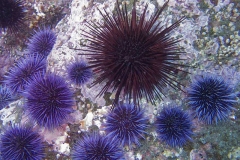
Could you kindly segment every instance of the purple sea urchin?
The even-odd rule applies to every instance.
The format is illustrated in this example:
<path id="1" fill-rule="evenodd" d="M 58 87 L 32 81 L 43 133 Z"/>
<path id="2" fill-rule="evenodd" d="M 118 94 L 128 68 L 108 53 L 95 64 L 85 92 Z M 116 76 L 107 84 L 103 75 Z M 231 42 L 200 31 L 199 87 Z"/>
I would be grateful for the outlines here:
<path id="1" fill-rule="evenodd" d="M 159 136 L 160 140 L 161 140 L 167 144 L 172 147 L 182 147 L 187 141 L 191 140 L 191 136 L 193 135 L 192 128 L 192 122 L 188 114 L 181 110 L 177 107 L 171 108 L 164 108 L 157 117 L 155 124 L 156 124 L 156 130 Z"/>
<path id="2" fill-rule="evenodd" d="M 10 102 L 14 101 L 15 98 L 14 97 L 13 93 L 5 86 L 0 85 L 0 109 L 1 109 L 7 106 Z"/>
<path id="3" fill-rule="evenodd" d="M 74 103 L 73 98 L 73 94 L 62 77 L 58 76 L 54 74 L 46 74 L 45 77 L 41 76 L 42 75 L 35 76 L 27 88 L 25 94 L 26 100 L 27 98 L 26 104 L 26 108 L 29 113 L 32 120 L 36 122 L 39 125 L 51 130 L 61 125 L 65 122 L 69 115 L 72 111 L 72 107 Z"/>
<path id="4" fill-rule="evenodd" d="M 197 80 L 193 83 L 191 85 L 188 91 L 188 103 L 190 107 L 195 113 L 199 120 L 203 121 L 208 124 L 216 123 L 223 120 L 227 119 L 229 113 L 233 110 L 234 110 L 233 106 L 236 102 L 236 96 L 233 92 L 233 88 L 232 88 L 220 77 L 213 76 L 209 76 L 205 75 Z"/>
<path id="5" fill-rule="evenodd" d="M 92 71 L 90 68 L 86 68 L 88 67 L 86 62 L 82 61 L 77 61 L 73 63 L 69 66 L 68 71 L 68 75 L 70 79 L 74 84 L 78 85 L 82 85 L 86 83 L 93 76 Z"/>
<path id="6" fill-rule="evenodd" d="M 32 56 L 23 57 L 19 60 L 18 60 L 16 64 L 11 68 L 10 69 L 5 78 L 4 83 L 10 88 L 13 93 L 20 93 L 25 90 L 26 85 L 31 81 L 34 75 L 39 74 L 44 74 L 46 70 L 46 60 L 44 57 L 40 56 L 36 56 L 30 55 Z"/>
<path id="7" fill-rule="evenodd" d="M 33 131 L 29 128 L 18 127 L 14 127 L 9 129 L 1 136 L 1 145 L 0 149 L 1 151 L 1 155 L 4 160 L 42 160 L 44 157 L 44 146 L 42 142 L 42 140 L 39 134 Z"/>
<path id="8" fill-rule="evenodd" d="M 147 118 L 144 117 L 144 113 L 143 110 L 136 106 L 131 104 L 118 104 L 107 116 L 105 127 L 105 130 L 107 134 L 111 139 L 115 139 L 119 141 L 123 146 L 126 145 L 130 146 L 134 143 L 139 145 L 140 144 L 139 140 L 140 138 L 144 138 L 145 131 L 147 127 Z"/>
<path id="9" fill-rule="evenodd" d="M 121 93 L 128 102 L 133 101 L 134 104 L 138 104 L 140 99 L 144 98 L 154 104 L 156 99 L 161 99 L 162 89 L 168 85 L 174 88 L 179 88 L 178 86 L 179 82 L 176 81 L 177 74 L 175 72 L 181 70 L 178 68 L 181 64 L 178 64 L 180 51 L 178 51 L 177 43 L 180 39 L 172 39 L 169 34 L 182 22 L 184 18 L 182 18 L 171 25 L 165 28 L 161 26 L 161 22 L 157 22 L 160 15 L 167 5 L 167 1 L 162 8 L 155 13 L 149 20 L 144 19 L 147 11 L 147 5 L 145 8 L 141 16 L 137 17 L 136 12 L 135 1 L 134 3 L 131 16 L 129 18 L 126 5 L 121 10 L 117 0 L 117 4 L 116 8 L 117 14 L 113 16 L 109 15 L 105 10 L 103 12 L 99 10 L 104 20 L 104 24 L 92 24 L 88 23 L 89 32 L 83 31 L 88 39 L 91 43 L 86 45 L 87 49 L 84 50 L 94 53 L 81 54 L 90 56 L 89 61 L 89 65 L 95 73 L 99 75 L 93 83 L 93 86 L 101 83 L 106 82 L 98 96 L 102 95 L 108 91 L 116 91 L 114 104 L 117 104 Z"/>
<path id="10" fill-rule="evenodd" d="M 11 31 L 10 32 L 14 33 L 18 32 L 22 25 L 25 18 L 25 10 L 23 6 L 23 2 L 20 0 L 1 0 L 0 3 L 0 32 L 2 28 L 3 30 L 7 29 Z"/>
<path id="11" fill-rule="evenodd" d="M 48 28 L 45 29 L 36 31 L 35 33 L 29 41 L 28 48 L 30 54 L 39 54 L 45 57 L 47 57 L 51 51 L 56 41 L 56 36 L 54 32 Z"/>
<path id="12" fill-rule="evenodd" d="M 72 149 L 72 153 L 71 155 L 73 160 L 119 160 L 123 159 L 123 153 L 119 146 L 118 142 L 113 139 L 107 138 L 109 137 L 99 135 L 98 133 L 95 133 L 89 136 L 86 136 L 82 139 L 78 140 Z"/>

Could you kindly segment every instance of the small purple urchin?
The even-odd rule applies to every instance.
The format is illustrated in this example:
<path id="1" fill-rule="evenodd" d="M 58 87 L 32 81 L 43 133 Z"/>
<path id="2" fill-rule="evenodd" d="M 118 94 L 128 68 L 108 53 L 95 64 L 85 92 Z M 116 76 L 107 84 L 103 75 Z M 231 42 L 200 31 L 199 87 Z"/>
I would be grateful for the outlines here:
<path id="1" fill-rule="evenodd" d="M 44 57 L 40 56 L 36 56 L 30 55 L 32 56 L 28 56 L 20 58 L 13 67 L 11 67 L 5 78 L 4 82 L 14 94 L 18 94 L 25 90 L 26 85 L 31 81 L 34 75 L 39 74 L 43 75 L 46 71 L 46 60 Z"/>
<path id="2" fill-rule="evenodd" d="M 0 3 L 0 32 L 2 28 L 4 30 L 8 29 L 11 33 L 15 33 L 19 31 L 19 30 L 22 26 L 26 15 L 25 13 L 25 9 L 24 9 L 22 0 L 1 0 Z"/>
<path id="3" fill-rule="evenodd" d="M 119 146 L 119 144 L 115 139 L 107 138 L 109 137 L 99 135 L 99 133 L 94 133 L 92 134 L 84 137 L 76 142 L 77 143 L 73 146 L 71 156 L 73 160 L 119 160 L 124 159 L 124 156 L 122 151 Z"/>
<path id="4" fill-rule="evenodd" d="M 11 91 L 12 90 L 10 90 L 5 86 L 0 85 L 0 110 L 5 107 L 10 103 L 15 100 L 15 97 Z"/>
<path id="5" fill-rule="evenodd" d="M 128 145 L 126 146 L 130 146 L 134 143 L 138 145 L 140 144 L 139 140 L 140 138 L 144 138 L 145 131 L 148 127 L 147 122 L 147 118 L 144 117 L 144 111 L 138 107 L 132 104 L 119 104 L 108 114 L 106 119 L 105 130 L 107 134 L 107 136 L 111 139 L 115 139 L 119 141 L 122 145 L 123 146 Z"/>
<path id="6" fill-rule="evenodd" d="M 192 130 L 193 128 L 192 120 L 191 120 L 190 116 L 179 108 L 177 107 L 165 107 L 160 113 L 157 117 L 155 124 L 156 126 L 156 132 L 157 132 L 160 139 L 161 140 L 167 144 L 172 147 L 181 147 L 187 143 L 187 141 L 192 141 L 191 137 L 193 134 Z"/>
<path id="7" fill-rule="evenodd" d="M 56 41 L 56 36 L 54 32 L 48 28 L 45 29 L 36 31 L 35 32 L 35 33 L 31 38 L 29 41 L 28 48 L 30 54 L 39 54 L 45 57 L 47 57 L 50 53 Z"/>
<path id="8" fill-rule="evenodd" d="M 196 80 L 191 84 L 188 90 L 188 103 L 190 107 L 194 112 L 198 119 L 208 124 L 212 124 L 227 119 L 230 112 L 236 109 L 233 107 L 236 102 L 236 94 L 234 94 L 233 89 L 221 77 L 210 75 L 212 76 L 205 75 Z"/>
<path id="9" fill-rule="evenodd" d="M 1 137 L 1 146 L 0 144 L 1 155 L 4 160 L 42 160 L 44 157 L 44 145 L 41 138 L 39 134 L 33 131 L 29 128 L 18 127 L 14 127 L 5 131 L 5 132 Z"/>
<path id="10" fill-rule="evenodd" d="M 140 17 L 137 16 L 136 11 L 135 0 L 132 11 L 131 16 L 128 15 L 126 4 L 120 9 L 118 1 L 116 1 L 116 15 L 112 16 L 105 11 L 98 10 L 103 18 L 104 23 L 96 23 L 94 24 L 88 23 L 87 27 L 91 30 L 89 31 L 82 30 L 90 43 L 85 46 L 89 49 L 80 49 L 91 53 L 80 54 L 89 56 L 89 67 L 93 68 L 93 72 L 98 76 L 93 83 L 93 86 L 104 83 L 102 90 L 99 92 L 98 97 L 109 91 L 114 92 L 116 91 L 114 103 L 116 105 L 119 101 L 120 94 L 122 94 L 124 99 L 135 104 L 139 104 L 139 101 L 144 98 L 154 104 L 156 99 L 161 99 L 163 88 L 169 85 L 174 88 L 180 88 L 179 85 L 181 83 L 176 80 L 177 76 L 177 72 L 182 70 L 178 66 L 184 66 L 177 63 L 180 61 L 179 54 L 183 52 L 178 50 L 177 43 L 180 39 L 173 39 L 170 35 L 175 28 L 185 19 L 181 18 L 168 27 L 164 27 L 157 20 L 167 5 L 168 1 L 155 14 L 151 16 L 149 20 L 146 20 L 145 16 L 147 12 L 147 4 Z"/>
<path id="11" fill-rule="evenodd" d="M 73 98 L 73 94 L 66 84 L 65 80 L 61 77 L 54 74 L 49 74 L 49 73 L 44 76 L 39 75 L 34 77 L 33 81 L 28 86 L 24 95 L 26 98 L 26 108 L 29 113 L 32 120 L 36 122 L 39 125 L 51 130 L 58 127 L 64 123 L 68 117 L 71 112 L 73 111 L 72 107 L 74 104 Z"/>
<path id="12" fill-rule="evenodd" d="M 81 61 L 77 61 L 72 63 L 68 68 L 68 76 L 71 81 L 72 82 L 77 85 L 82 85 L 86 83 L 92 78 L 93 74 L 91 69 L 89 68 L 88 67 L 87 63 L 82 60 Z"/>

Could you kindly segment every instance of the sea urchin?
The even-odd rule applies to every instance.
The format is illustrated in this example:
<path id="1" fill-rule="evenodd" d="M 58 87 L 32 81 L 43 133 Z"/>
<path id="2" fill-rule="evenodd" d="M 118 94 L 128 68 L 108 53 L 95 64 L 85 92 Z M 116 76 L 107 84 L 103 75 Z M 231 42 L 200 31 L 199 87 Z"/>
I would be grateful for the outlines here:
<path id="1" fill-rule="evenodd" d="M 1 137 L 1 148 L 0 146 L 1 154 L 2 158 L 6 160 L 42 160 L 44 157 L 44 146 L 42 142 L 42 140 L 39 134 L 33 131 L 29 128 L 19 127 L 14 127 L 7 130 L 6 131 Z"/>
<path id="2" fill-rule="evenodd" d="M 144 138 L 145 131 L 147 127 L 147 118 L 144 117 L 144 111 L 138 107 L 134 105 L 130 104 L 119 104 L 108 114 L 106 119 L 105 130 L 107 134 L 111 139 L 115 139 L 119 141 L 122 146 L 126 146 L 124 145 L 130 146 L 134 143 L 139 145 L 140 144 L 139 140 L 140 138 Z"/>
<path id="3" fill-rule="evenodd" d="M 92 75 L 92 70 L 89 68 L 88 67 L 87 63 L 82 60 L 81 61 L 77 61 L 70 64 L 68 68 L 68 74 L 69 78 L 74 84 L 78 85 L 82 85 L 88 82 L 91 77 L 92 79 L 93 73 Z"/>
<path id="4" fill-rule="evenodd" d="M 19 31 L 19 29 L 23 24 L 23 22 L 25 18 L 25 10 L 23 6 L 23 2 L 20 0 L 1 0 L 0 3 L 0 32 L 2 28 L 4 31 L 5 29 L 9 29 L 11 33 L 15 33 Z"/>
<path id="5" fill-rule="evenodd" d="M 25 90 L 26 86 L 32 79 L 34 75 L 39 74 L 43 75 L 46 71 L 46 60 L 44 57 L 37 55 L 38 56 L 31 55 L 29 56 L 25 56 L 19 59 L 14 66 L 10 68 L 9 72 L 6 74 L 4 82 L 6 85 L 13 93 L 18 94 Z"/>
<path id="6" fill-rule="evenodd" d="M 118 142 L 113 139 L 109 139 L 108 137 L 99 135 L 98 133 L 94 133 L 90 135 L 83 137 L 83 139 L 78 140 L 72 149 L 72 159 L 75 160 L 121 160 L 123 157 L 123 153 L 119 146 Z"/>
<path id="7" fill-rule="evenodd" d="M 119 5 L 117 0 L 117 5 L 116 10 L 117 14 L 112 16 L 105 11 L 103 12 L 99 10 L 105 22 L 101 24 L 99 23 L 94 24 L 88 23 L 87 26 L 90 31 L 83 31 L 88 40 L 90 43 L 86 45 L 87 49 L 80 49 L 91 53 L 81 54 L 90 56 L 89 59 L 89 65 L 98 76 L 93 83 L 93 86 L 104 82 L 104 86 L 97 96 L 101 96 L 109 90 L 116 91 L 114 104 L 118 104 L 120 94 L 123 94 L 124 98 L 130 103 L 138 104 L 140 99 L 144 98 L 154 104 L 156 99 L 161 99 L 162 89 L 168 85 L 174 88 L 178 88 L 176 78 L 177 76 L 176 71 L 179 71 L 180 64 L 178 64 L 180 51 L 178 51 L 177 43 L 179 39 L 174 39 L 169 36 L 175 28 L 182 22 L 184 18 L 182 18 L 171 25 L 165 28 L 161 26 L 161 22 L 157 22 L 160 15 L 166 7 L 168 2 L 165 3 L 162 8 L 157 11 L 148 21 L 145 17 L 147 10 L 147 4 L 140 17 L 137 17 L 136 11 L 135 0 L 132 11 L 131 16 L 128 16 L 126 4 L 120 9 Z"/>
<path id="8" fill-rule="evenodd" d="M 54 32 L 48 28 L 44 28 L 46 29 L 40 29 L 37 31 L 35 31 L 35 33 L 31 38 L 29 41 L 28 45 L 28 49 L 30 54 L 39 54 L 45 57 L 47 57 L 50 53 L 56 41 L 56 36 Z"/>
<path id="9" fill-rule="evenodd" d="M 44 77 L 40 75 L 39 76 L 35 76 L 33 80 L 29 85 L 26 90 L 25 96 L 27 100 L 26 104 L 26 108 L 29 113 L 32 120 L 36 122 L 39 125 L 51 130 L 61 125 L 65 122 L 69 115 L 72 111 L 72 107 L 74 103 L 73 98 L 73 94 L 62 77 L 58 76 L 57 75 L 48 73 Z"/>
<path id="10" fill-rule="evenodd" d="M 195 113 L 199 120 L 200 120 L 208 124 L 216 123 L 223 120 L 227 119 L 228 115 L 234 108 L 233 106 L 236 102 L 236 96 L 233 92 L 233 88 L 230 87 L 221 77 L 204 75 L 197 80 L 191 84 L 188 90 L 188 103 L 190 107 Z"/>
<path id="11" fill-rule="evenodd" d="M 159 136 L 160 140 L 161 140 L 167 144 L 172 147 L 182 147 L 187 141 L 191 140 L 191 136 L 193 135 L 192 128 L 192 123 L 190 118 L 189 115 L 177 107 L 168 107 L 163 109 L 157 117 L 157 119 L 155 123 L 156 125 L 156 130 Z"/>
<path id="12" fill-rule="evenodd" d="M 11 102 L 14 101 L 15 98 L 12 92 L 5 86 L 0 85 L 0 110 L 5 107 Z"/>

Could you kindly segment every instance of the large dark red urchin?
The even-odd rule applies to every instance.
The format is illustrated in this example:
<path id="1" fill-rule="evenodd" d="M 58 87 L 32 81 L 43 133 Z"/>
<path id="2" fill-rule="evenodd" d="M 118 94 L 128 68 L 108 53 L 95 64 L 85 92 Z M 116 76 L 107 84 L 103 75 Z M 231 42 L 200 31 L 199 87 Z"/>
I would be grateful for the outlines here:
<path id="1" fill-rule="evenodd" d="M 181 18 L 177 21 L 168 27 L 163 27 L 161 22 L 158 22 L 158 18 L 166 7 L 168 2 L 165 3 L 162 8 L 153 14 L 148 21 L 145 17 L 148 5 L 146 5 L 142 14 L 138 17 L 136 13 L 135 1 L 134 3 L 131 16 L 128 16 L 126 4 L 121 10 L 117 1 L 116 15 L 110 16 L 104 9 L 104 12 L 99 10 L 103 18 L 104 23 L 87 23 L 87 27 L 91 30 L 87 31 L 82 30 L 90 43 L 86 45 L 87 49 L 80 49 L 82 50 L 90 52 L 82 55 L 88 55 L 89 67 L 93 68 L 93 72 L 99 76 L 96 79 L 93 83 L 94 86 L 100 83 L 106 82 L 98 95 L 99 97 L 108 91 L 116 92 L 114 104 L 117 104 L 121 93 L 124 97 L 123 98 L 129 102 L 138 103 L 143 98 L 155 105 L 155 100 L 161 99 L 162 89 L 168 85 L 174 88 L 179 88 L 179 82 L 176 81 L 177 74 L 176 73 L 181 65 L 177 63 L 180 59 L 179 54 L 183 53 L 178 50 L 177 43 L 180 39 L 173 39 L 170 35 L 175 28 L 185 19 Z"/>

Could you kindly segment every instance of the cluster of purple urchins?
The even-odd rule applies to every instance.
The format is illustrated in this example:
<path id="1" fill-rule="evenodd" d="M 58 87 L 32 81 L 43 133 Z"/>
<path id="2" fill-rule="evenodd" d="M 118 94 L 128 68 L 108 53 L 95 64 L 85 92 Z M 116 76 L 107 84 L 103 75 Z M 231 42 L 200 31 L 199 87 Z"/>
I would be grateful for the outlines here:
<path id="1" fill-rule="evenodd" d="M 77 160 L 80 159 L 85 160 L 94 159 L 98 160 L 107 159 L 115 160 L 124 159 L 123 152 L 121 148 L 126 145 L 130 147 L 134 144 L 140 145 L 139 139 L 144 137 L 145 131 L 147 127 L 147 118 L 144 117 L 144 111 L 138 107 L 134 105 L 130 104 L 118 104 L 107 116 L 107 121 L 106 119 L 105 127 L 106 135 L 99 135 L 99 133 L 95 133 L 85 136 L 77 141 L 74 145 L 71 152 L 71 156 L 73 160 Z"/>
<path id="2" fill-rule="evenodd" d="M 226 120 L 230 112 L 234 110 L 234 105 L 236 102 L 236 95 L 233 91 L 233 88 L 220 77 L 211 75 L 203 75 L 194 81 L 190 86 L 188 90 L 188 103 L 195 116 L 200 120 L 208 124 L 216 123 L 223 120 Z M 160 139 L 169 145 L 173 147 L 179 146 L 180 147 L 184 145 L 187 141 L 191 140 L 191 135 L 193 134 L 192 130 L 192 124 L 191 119 L 188 114 L 179 109 L 180 108 L 164 108 L 157 117 L 156 124 L 157 132 Z"/>
<path id="3" fill-rule="evenodd" d="M 105 130 L 107 138 L 115 142 L 113 146 L 110 147 L 117 150 L 116 145 L 121 147 L 126 146 L 131 147 L 135 144 L 140 146 L 140 139 L 144 139 L 145 134 L 147 134 L 146 130 L 148 126 L 148 119 L 144 115 L 144 110 L 137 106 L 130 104 L 118 104 L 106 117 Z M 177 107 L 172 107 L 168 108 L 164 108 L 157 117 L 155 124 L 159 139 L 172 147 L 181 147 L 191 140 L 193 133 L 192 128 L 193 130 L 192 120 L 189 115 Z M 96 157 L 107 156 L 106 149 L 104 152 L 99 145 L 99 141 L 95 141 L 95 135 L 80 140 L 75 144 L 73 148 L 72 155 L 74 158 L 81 157 L 82 159 L 86 159 L 94 156 Z M 105 145 L 107 146 L 110 144 L 106 143 Z M 85 147 L 85 151 L 81 149 Z"/>
<path id="4" fill-rule="evenodd" d="M 9 128 L 1 135 L 0 140 L 0 159 L 23 160 L 40 160 L 44 158 L 44 146 L 41 138 L 39 134 L 31 130 L 31 128 L 20 127 L 16 127 Z M 28 55 L 23 57 L 19 60 L 16 63 L 9 71 L 4 78 L 5 78 L 0 87 L 0 109 L 4 108 L 11 102 L 17 98 L 15 95 L 21 95 L 25 90 L 27 85 L 32 81 L 35 74 L 44 75 L 46 68 L 46 63 L 42 56 L 37 55 L 33 56 L 30 52 Z M 0 0 L 0 31 L 7 31 L 11 33 L 18 33 L 22 27 L 26 18 L 25 10 L 23 6 L 23 2 L 20 0 Z"/>
<path id="5" fill-rule="evenodd" d="M 11 102 L 16 99 L 14 95 L 23 96 L 26 100 L 25 106 L 26 112 L 29 117 L 29 119 L 41 126 L 51 130 L 58 127 L 64 123 L 65 123 L 69 115 L 72 111 L 72 107 L 74 103 L 73 98 L 73 94 L 64 79 L 61 77 L 51 73 L 46 73 L 46 63 L 47 57 L 51 51 L 56 41 L 56 35 L 48 27 L 35 32 L 29 41 L 26 53 L 24 56 L 17 60 L 13 67 L 12 66 L 6 75 L 5 75 L 3 83 L 0 87 L 0 105 L 1 109 L 7 106 Z M 34 160 L 43 159 L 44 155 L 43 145 L 40 136 L 28 128 L 18 127 L 14 127 L 6 131 L 1 137 L 1 158 L 5 159 L 26 160 Z M 21 0 L 4 0 L 0 2 L 0 26 L 4 31 L 7 29 L 13 33 L 17 33 L 23 23 L 25 16 L 24 9 Z M 70 66 L 69 73 L 70 80 L 76 84 L 81 85 L 87 82 L 91 78 L 92 74 L 91 69 L 87 69 L 87 63 L 81 60 L 82 61 L 77 61 Z M 110 149 L 112 153 L 116 151 Z M 119 156 L 115 156 L 117 160 Z"/>
<path id="6" fill-rule="evenodd" d="M 12 91 L 16 94 L 22 93 L 25 89 L 27 84 L 29 84 L 33 77 L 39 74 L 44 75 L 46 71 L 46 58 L 52 49 L 55 43 L 56 39 L 56 35 L 49 29 L 44 29 L 36 32 L 30 40 L 29 40 L 27 53 L 26 53 L 24 57 L 20 58 L 16 63 L 9 71 L 6 75 L 4 82 Z M 39 50 L 39 52 L 36 51 Z"/>
<path id="7" fill-rule="evenodd" d="M 0 104 L 2 108 L 9 104 L 12 100 L 13 95 L 23 96 L 26 100 L 25 107 L 27 115 L 29 115 L 29 119 L 41 126 L 51 130 L 60 126 L 67 120 L 68 116 L 72 111 L 72 107 L 74 103 L 73 98 L 73 94 L 64 79 L 61 77 L 51 73 L 46 73 L 46 60 L 47 56 L 51 51 L 56 40 L 56 36 L 49 28 L 37 31 L 29 41 L 27 53 L 23 57 L 16 61 L 15 65 L 7 73 L 3 82 L 5 86 L 0 88 Z M 28 129 L 22 128 L 14 128 L 11 130 L 7 130 L 3 136 L 2 134 L 1 154 L 4 159 L 14 159 L 19 160 L 26 159 L 32 160 L 44 158 L 43 147 L 37 134 Z M 6 139 L 12 136 L 14 141 L 9 141 L 8 144 Z M 35 51 L 39 49 L 39 53 Z"/>
<path id="8" fill-rule="evenodd" d="M 99 160 L 106 159 L 117 160 L 124 159 L 123 152 L 120 148 L 127 146 L 131 147 L 134 144 L 140 145 L 139 139 L 144 138 L 145 131 L 147 127 L 147 118 L 144 117 L 144 111 L 138 107 L 134 105 L 130 104 L 118 104 L 107 116 L 107 121 L 106 119 L 105 127 L 106 135 L 104 136 L 99 135 L 99 133 L 95 133 L 78 140 L 75 144 L 72 149 L 72 153 L 71 153 L 73 160 L 77 160 L 80 159 L 84 160 L 93 159 Z"/>
<path id="9" fill-rule="evenodd" d="M 144 110 L 137 106 L 130 104 L 118 104 L 106 117 L 105 129 L 107 136 L 111 139 L 115 139 L 115 141 L 118 141 L 121 146 L 127 146 L 131 147 L 134 144 L 140 145 L 139 139 L 144 139 L 144 135 L 146 134 L 146 130 L 148 126 L 147 123 L 147 119 L 144 115 Z M 191 140 L 191 136 L 193 135 L 192 128 L 193 128 L 192 124 L 192 120 L 189 115 L 177 107 L 173 107 L 167 108 L 166 106 L 160 113 L 157 117 L 155 124 L 156 126 L 156 130 L 159 136 L 159 139 L 172 147 L 181 147 Z"/>
<path id="10" fill-rule="evenodd" d="M 46 59 L 52 49 L 54 44 L 56 40 L 56 35 L 49 29 L 38 30 L 29 41 L 27 53 L 24 57 L 17 61 L 14 67 L 13 66 L 7 74 L 4 82 L 14 93 L 19 93 L 26 98 L 26 102 L 25 106 L 26 110 L 29 114 L 31 120 L 39 125 L 44 127 L 48 129 L 53 129 L 61 125 L 65 122 L 69 115 L 72 111 L 73 101 L 73 93 L 72 93 L 64 79 L 54 74 L 50 73 L 46 73 Z"/>
<path id="11" fill-rule="evenodd" d="M 193 112 L 195 117 L 204 122 L 208 124 L 212 124 L 221 121 L 226 120 L 228 116 L 231 111 L 235 110 L 233 106 L 236 102 L 236 95 L 233 91 L 229 84 L 224 81 L 221 77 L 213 75 L 204 75 L 199 77 L 191 84 L 188 90 L 188 104 Z M 192 124 L 191 119 L 188 114 L 184 112 L 178 108 L 173 108 L 164 108 L 157 117 L 156 124 L 157 132 L 160 139 L 172 147 L 183 146 L 187 141 L 191 140 L 191 135 L 193 135 L 192 128 Z"/>

